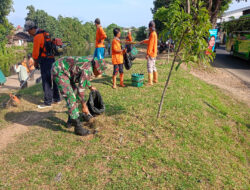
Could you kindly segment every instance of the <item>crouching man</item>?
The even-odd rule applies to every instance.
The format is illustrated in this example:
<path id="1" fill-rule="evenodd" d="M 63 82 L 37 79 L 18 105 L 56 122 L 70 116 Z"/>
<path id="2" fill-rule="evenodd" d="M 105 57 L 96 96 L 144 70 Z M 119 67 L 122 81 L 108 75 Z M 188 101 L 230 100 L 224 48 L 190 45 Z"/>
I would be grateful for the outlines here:
<path id="1" fill-rule="evenodd" d="M 95 91 L 97 89 L 90 84 L 90 78 L 93 73 L 96 76 L 100 75 L 106 68 L 104 60 L 98 60 L 92 62 L 84 57 L 77 57 L 71 56 L 73 57 L 63 57 L 58 60 L 53 64 L 52 68 L 53 78 L 57 85 L 61 93 L 65 99 L 67 103 L 69 117 L 67 124 L 68 127 L 73 126 L 76 128 L 74 130 L 76 135 L 84 136 L 89 134 L 89 130 L 83 128 L 81 125 L 79 117 L 80 117 L 77 101 L 78 97 L 81 102 L 83 115 L 86 117 L 91 116 L 90 114 L 84 98 L 85 92 L 85 88 L 88 87 L 91 91 Z"/>

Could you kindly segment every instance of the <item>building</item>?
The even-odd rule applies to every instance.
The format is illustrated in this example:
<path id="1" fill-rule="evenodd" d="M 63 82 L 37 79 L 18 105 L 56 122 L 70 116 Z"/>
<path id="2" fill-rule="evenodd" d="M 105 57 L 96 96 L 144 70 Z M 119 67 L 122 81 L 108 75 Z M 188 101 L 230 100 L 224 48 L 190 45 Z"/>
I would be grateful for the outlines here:
<path id="1" fill-rule="evenodd" d="M 225 12 L 222 16 L 222 17 L 217 20 L 217 23 L 227 22 L 233 20 L 233 19 L 237 19 L 244 15 L 249 14 L 250 14 L 250 6 L 249 6 L 239 9 L 231 11 Z"/>
<path id="2" fill-rule="evenodd" d="M 31 36 L 26 32 L 24 32 L 22 27 L 18 26 L 15 30 L 11 35 L 7 36 L 8 42 L 7 47 L 16 46 L 27 46 L 28 41 L 29 42 L 32 42 L 33 40 Z"/>

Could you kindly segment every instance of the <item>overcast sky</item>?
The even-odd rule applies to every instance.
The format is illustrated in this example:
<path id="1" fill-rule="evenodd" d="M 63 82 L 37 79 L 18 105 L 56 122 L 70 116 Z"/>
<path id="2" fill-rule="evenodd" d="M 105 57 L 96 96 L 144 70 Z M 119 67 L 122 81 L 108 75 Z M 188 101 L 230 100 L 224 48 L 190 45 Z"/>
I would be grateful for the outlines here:
<path id="1" fill-rule="evenodd" d="M 24 26 L 24 18 L 26 17 L 27 13 L 26 7 L 29 5 L 33 5 L 37 9 L 41 9 L 46 11 L 50 15 L 56 17 L 59 15 L 71 17 L 75 17 L 79 18 L 82 22 L 90 21 L 94 21 L 95 18 L 99 17 L 101 20 L 103 26 L 106 26 L 112 23 L 115 23 L 121 26 L 126 27 L 134 26 L 136 27 L 143 26 L 147 26 L 148 22 L 152 19 L 151 9 L 153 6 L 153 0 L 14 0 L 14 12 L 11 12 L 8 18 L 15 26 L 19 25 Z M 250 0 L 248 2 L 244 2 L 238 3 L 235 2 L 231 5 L 229 10 L 234 10 L 240 8 L 250 6 Z"/>

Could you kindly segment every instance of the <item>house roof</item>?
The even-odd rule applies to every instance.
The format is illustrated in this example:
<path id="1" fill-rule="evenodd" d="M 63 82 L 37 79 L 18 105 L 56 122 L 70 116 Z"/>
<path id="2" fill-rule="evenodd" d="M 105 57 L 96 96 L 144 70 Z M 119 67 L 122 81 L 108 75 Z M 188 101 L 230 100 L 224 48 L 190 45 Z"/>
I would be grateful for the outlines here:
<path id="1" fill-rule="evenodd" d="M 23 40 L 28 42 L 32 42 L 33 40 L 33 38 L 31 36 L 24 32 L 18 32 L 17 34 L 13 35 L 11 35 L 7 36 L 9 43 L 13 43 L 10 41 Z"/>
<path id="2" fill-rule="evenodd" d="M 31 36 L 24 32 L 20 32 L 18 33 L 14 36 L 14 37 L 24 40 L 29 41 L 27 42 L 32 42 L 32 40 L 33 40 Z"/>

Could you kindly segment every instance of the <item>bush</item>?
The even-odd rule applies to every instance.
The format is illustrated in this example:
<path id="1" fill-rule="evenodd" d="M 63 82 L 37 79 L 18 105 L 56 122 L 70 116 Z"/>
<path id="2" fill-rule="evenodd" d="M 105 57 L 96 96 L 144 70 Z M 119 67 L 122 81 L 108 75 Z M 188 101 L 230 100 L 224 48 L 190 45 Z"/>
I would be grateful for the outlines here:
<path id="1" fill-rule="evenodd" d="M 3 72 L 5 76 L 9 76 L 10 74 L 11 67 L 15 64 L 22 61 L 24 56 L 26 55 L 26 49 L 23 47 L 13 47 L 9 48 L 5 48 L 5 51 L 0 52 L 0 68 Z"/>

